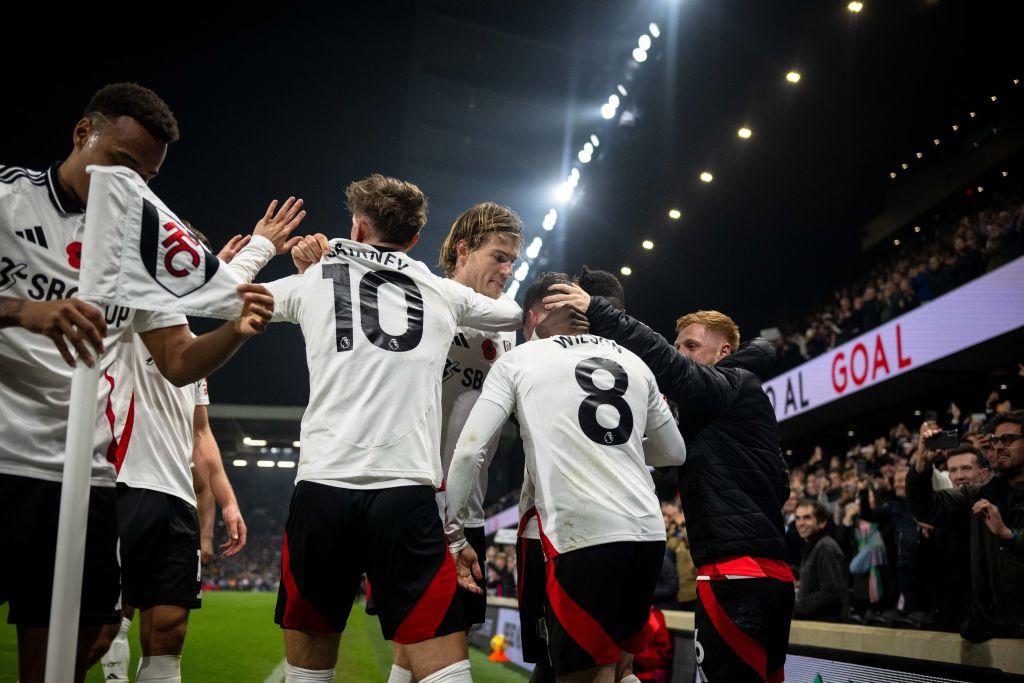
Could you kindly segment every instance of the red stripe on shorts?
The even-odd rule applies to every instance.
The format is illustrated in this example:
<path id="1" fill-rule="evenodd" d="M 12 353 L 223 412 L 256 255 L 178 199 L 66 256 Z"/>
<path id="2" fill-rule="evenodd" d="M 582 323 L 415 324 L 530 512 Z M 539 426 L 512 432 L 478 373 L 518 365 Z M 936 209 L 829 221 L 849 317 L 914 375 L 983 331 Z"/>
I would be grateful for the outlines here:
<path id="1" fill-rule="evenodd" d="M 457 574 L 453 558 L 445 544 L 444 557 L 441 564 L 430 583 L 415 605 L 405 617 L 394 633 L 393 642 L 401 644 L 417 643 L 434 637 L 450 607 L 457 588 Z"/>
<path id="2" fill-rule="evenodd" d="M 620 644 L 622 650 L 635 655 L 640 653 L 648 647 L 659 625 L 653 611 L 649 615 L 648 619 L 644 626 L 639 632 L 623 641 Z"/>
<path id="3" fill-rule="evenodd" d="M 123 464 L 127 449 L 133 432 L 134 414 L 134 391 L 131 398 L 128 412 L 120 440 L 117 441 L 117 446 L 115 454 L 115 470 L 119 472 Z"/>
<path id="4" fill-rule="evenodd" d="M 566 593 L 556 577 L 554 562 L 550 559 L 546 564 L 547 573 L 546 590 L 548 600 L 559 623 L 579 646 L 588 653 L 598 666 L 609 664 L 618 663 L 620 658 L 620 648 L 604 630 L 599 623 Z"/>
<path id="5" fill-rule="evenodd" d="M 766 680 L 766 653 L 762 646 L 750 636 L 742 631 L 730 618 L 718 602 L 713 591 L 713 581 L 698 581 L 698 592 L 700 601 L 715 628 L 729 647 L 749 666 L 763 679 Z"/>
<path id="6" fill-rule="evenodd" d="M 301 595 L 296 583 L 290 567 L 290 557 L 287 532 L 285 532 L 283 541 L 282 556 L 282 574 L 281 581 L 285 588 L 287 598 L 281 624 L 283 628 L 290 629 L 334 633 L 339 632 L 320 613 L 316 608 Z"/>
<path id="7" fill-rule="evenodd" d="M 795 581 L 790 567 L 785 561 L 747 556 L 740 556 L 704 565 L 698 569 L 698 575 L 707 576 L 713 580 L 724 579 L 728 576 L 741 576 L 761 578 L 769 578 L 791 583 Z"/>

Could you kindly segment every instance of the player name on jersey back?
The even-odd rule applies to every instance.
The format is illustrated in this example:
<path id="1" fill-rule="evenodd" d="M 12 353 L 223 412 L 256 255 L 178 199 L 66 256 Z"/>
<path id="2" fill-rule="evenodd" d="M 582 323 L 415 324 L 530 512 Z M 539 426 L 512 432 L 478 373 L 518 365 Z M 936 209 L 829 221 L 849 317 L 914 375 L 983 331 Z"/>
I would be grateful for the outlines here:
<path id="1" fill-rule="evenodd" d="M 542 534 L 558 554 L 597 544 L 621 541 L 665 540 L 665 528 L 651 477 L 645 461 L 642 442 L 645 431 L 657 429 L 672 419 L 651 371 L 636 355 L 611 340 L 594 335 L 552 337 L 523 344 L 498 360 L 491 369 L 480 399 L 493 402 L 509 414 L 514 410 L 521 424 L 528 475 L 534 486 L 534 498 Z"/>
<path id="2" fill-rule="evenodd" d="M 521 310 L 509 299 L 492 300 L 450 280 L 437 277 L 421 262 L 404 253 L 346 240 L 332 240 L 324 258 L 304 273 L 266 284 L 276 299 L 274 320 L 298 323 L 304 334 L 311 392 L 301 427 L 302 447 L 296 481 L 311 480 L 352 488 L 382 488 L 400 485 L 421 484 L 439 487 L 442 479 L 440 456 L 441 385 L 446 356 L 459 325 L 488 330 L 515 330 L 521 323 Z"/>

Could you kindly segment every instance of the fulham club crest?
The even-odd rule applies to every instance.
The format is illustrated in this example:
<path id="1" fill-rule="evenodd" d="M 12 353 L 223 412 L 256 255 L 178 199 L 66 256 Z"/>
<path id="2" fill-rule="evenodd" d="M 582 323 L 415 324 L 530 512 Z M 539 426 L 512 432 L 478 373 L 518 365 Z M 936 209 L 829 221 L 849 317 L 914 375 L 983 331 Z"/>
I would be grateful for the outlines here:
<path id="1" fill-rule="evenodd" d="M 177 217 L 144 199 L 143 204 L 139 248 L 141 259 L 148 273 L 166 290 L 179 298 L 194 292 L 212 279 L 220 264 L 219 260 L 205 249 Z"/>

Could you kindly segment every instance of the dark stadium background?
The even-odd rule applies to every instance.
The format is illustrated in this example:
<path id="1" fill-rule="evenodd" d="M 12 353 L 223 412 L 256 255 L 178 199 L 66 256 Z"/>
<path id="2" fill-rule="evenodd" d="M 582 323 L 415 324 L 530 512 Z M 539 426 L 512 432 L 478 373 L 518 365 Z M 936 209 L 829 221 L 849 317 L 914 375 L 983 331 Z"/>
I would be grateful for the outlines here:
<path id="1" fill-rule="evenodd" d="M 669 335 L 676 315 L 699 307 L 724 309 L 738 320 L 745 338 L 819 301 L 863 260 L 860 227 L 881 211 L 894 187 L 887 174 L 919 149 L 939 158 L 953 147 L 933 148 L 929 142 L 982 103 L 1021 74 L 1020 25 L 1013 2 L 942 1 L 872 2 L 862 16 L 850 15 L 843 3 L 692 0 L 521 2 L 422 2 L 238 5 L 229 9 L 187 4 L 88 5 L 72 10 L 39 4 L 8 26 L 5 49 L 2 162 L 39 168 L 67 154 L 72 126 L 93 90 L 109 81 L 136 80 L 160 92 L 178 116 L 182 132 L 153 187 L 169 204 L 220 243 L 231 234 L 249 231 L 272 197 L 303 196 L 310 213 L 303 230 L 347 236 L 348 219 L 342 203 L 345 183 L 375 171 L 407 177 L 421 185 L 432 199 L 431 221 L 414 255 L 432 264 L 451 219 L 475 201 L 508 203 L 522 215 L 529 233 L 546 239 L 542 259 L 531 271 L 576 268 L 583 263 L 616 271 L 627 262 L 635 273 L 625 280 L 629 311 Z M 293 329 L 278 329 L 248 344 L 211 382 L 214 402 L 304 405 L 307 385 L 301 336 Z M 632 83 L 624 107 L 635 114 L 634 125 L 612 126 L 600 118 L 597 108 L 631 68 L 630 51 L 652 17 L 662 17 L 663 37 Z M 539 231 L 553 192 L 589 131 L 598 130 L 602 143 L 574 198 L 575 204 L 551 233 Z M 264 280 L 285 275 L 292 267 L 284 257 L 264 271 Z M 788 87 L 782 77 L 792 67 L 803 73 L 798 87 Z M 734 131 L 746 122 L 755 130 L 751 141 L 739 141 Z M 990 106 L 1020 110 L 1020 93 Z M 716 175 L 710 186 L 696 180 L 705 167 Z M 671 206 L 684 211 L 679 223 L 665 218 Z M 656 241 L 651 253 L 639 248 L 644 237 Z"/>

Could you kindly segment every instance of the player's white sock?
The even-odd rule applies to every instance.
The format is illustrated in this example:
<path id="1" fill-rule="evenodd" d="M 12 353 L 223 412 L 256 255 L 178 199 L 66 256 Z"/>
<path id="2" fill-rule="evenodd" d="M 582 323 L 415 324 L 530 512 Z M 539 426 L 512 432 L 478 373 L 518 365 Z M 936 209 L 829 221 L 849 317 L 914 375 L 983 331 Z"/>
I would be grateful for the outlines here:
<path id="1" fill-rule="evenodd" d="M 144 656 L 140 659 L 136 682 L 149 681 L 164 683 L 181 683 L 180 667 L 181 655 L 176 655 L 149 656 Z"/>
<path id="2" fill-rule="evenodd" d="M 472 683 L 470 661 L 467 659 L 448 666 L 422 679 L 420 683 Z"/>
<path id="3" fill-rule="evenodd" d="M 128 639 L 128 633 L 131 623 L 130 619 L 123 618 L 120 629 L 111 643 L 108 650 L 101 658 L 101 665 L 105 681 L 112 683 L 128 683 L 128 669 L 131 655 Z"/>
<path id="4" fill-rule="evenodd" d="M 412 672 L 393 663 L 387 683 L 413 683 L 415 679 L 412 674 Z"/>
<path id="5" fill-rule="evenodd" d="M 619 683 L 641 683 L 640 679 L 633 674 L 631 674 L 621 679 L 620 679 Z"/>
<path id="6" fill-rule="evenodd" d="M 285 683 L 329 683 L 334 680 L 334 669 L 315 670 L 303 668 L 291 665 L 286 660 L 284 669 L 285 673 Z"/>

